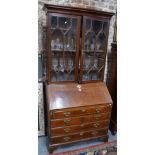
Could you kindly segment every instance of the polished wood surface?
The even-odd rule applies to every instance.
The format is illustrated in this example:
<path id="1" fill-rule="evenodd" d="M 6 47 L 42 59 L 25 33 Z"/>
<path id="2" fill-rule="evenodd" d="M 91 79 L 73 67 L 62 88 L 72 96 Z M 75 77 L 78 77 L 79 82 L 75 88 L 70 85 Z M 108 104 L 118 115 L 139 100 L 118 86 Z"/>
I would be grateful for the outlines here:
<path id="1" fill-rule="evenodd" d="M 74 125 L 67 127 L 51 128 L 52 137 L 53 136 L 62 135 L 71 133 L 75 133 L 76 132 L 89 130 L 103 128 L 107 127 L 109 124 L 109 120 L 105 120 L 103 121 L 97 121 L 96 123 L 96 121 L 92 123 L 88 123 L 77 125 L 77 124 L 73 126 Z"/>
<path id="2" fill-rule="evenodd" d="M 100 83 L 94 83 L 84 84 L 78 85 L 80 84 L 71 83 L 65 84 L 67 83 L 61 84 L 52 84 L 47 86 L 47 90 L 48 94 L 47 95 L 48 99 L 49 107 L 51 110 L 55 110 L 74 107 L 79 107 L 93 105 L 103 104 L 112 103 L 112 101 L 108 91 L 104 83 L 102 82 L 98 82 Z"/>
<path id="3" fill-rule="evenodd" d="M 107 120 L 108 118 L 108 120 L 110 119 L 111 113 L 100 113 L 102 114 L 87 115 L 85 116 L 73 117 L 61 119 L 52 119 L 50 123 L 51 125 L 51 127 L 55 127 L 66 126 L 74 125 L 78 125 L 89 122 L 93 122 Z"/>
<path id="4" fill-rule="evenodd" d="M 108 135 L 108 130 L 109 126 L 112 107 L 112 100 L 106 87 L 102 81 L 97 83 L 80 84 L 71 83 L 55 84 L 47 85 L 46 94 L 47 98 L 48 110 L 48 122 L 49 128 L 48 126 L 49 144 L 49 151 L 52 151 L 57 146 L 67 144 L 81 140 L 85 140 L 99 137 L 103 137 L 103 141 L 107 141 Z"/>
<path id="5" fill-rule="evenodd" d="M 94 106 L 82 107 L 75 108 L 62 110 L 53 111 L 52 114 L 53 118 L 57 119 L 58 118 L 71 117 L 84 115 L 97 113 L 106 112 L 110 112 L 112 107 L 112 106 L 113 105 L 109 104 L 105 106 L 101 105 Z"/>
<path id="6" fill-rule="evenodd" d="M 112 15 L 113 17 L 114 13 L 110 12 L 101 11 L 92 9 L 81 8 L 65 6 L 64 8 L 64 6 L 60 6 L 48 4 L 45 4 L 44 7 L 44 11 L 45 9 L 47 13 L 54 13 L 52 12 L 61 13 L 71 14 L 80 15 L 87 15 L 94 16 L 98 16 L 106 18 L 111 18 Z"/>
<path id="7" fill-rule="evenodd" d="M 71 141 L 71 142 L 77 140 L 86 138 L 99 136 L 106 135 L 108 130 L 108 128 L 103 128 L 98 130 L 93 131 L 95 130 L 90 131 L 82 132 L 77 133 L 63 136 L 58 136 L 50 138 L 50 142 L 53 144 L 61 143 Z"/>

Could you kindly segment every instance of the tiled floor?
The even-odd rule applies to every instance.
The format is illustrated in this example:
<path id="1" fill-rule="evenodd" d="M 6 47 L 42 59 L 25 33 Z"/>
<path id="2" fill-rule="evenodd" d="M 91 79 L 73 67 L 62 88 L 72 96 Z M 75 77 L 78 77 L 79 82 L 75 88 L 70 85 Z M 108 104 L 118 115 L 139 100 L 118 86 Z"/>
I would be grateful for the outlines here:
<path id="1" fill-rule="evenodd" d="M 98 144 L 103 143 L 103 142 L 96 139 L 96 140 L 87 141 L 83 142 L 80 142 L 68 145 L 63 147 L 62 145 L 62 147 L 58 147 L 58 149 L 53 152 L 55 153 L 62 152 L 75 149 L 86 147 Z M 48 155 L 47 147 L 46 145 L 46 141 L 47 137 L 43 136 L 44 137 L 39 137 L 38 140 L 38 146 L 39 144 L 38 148 L 39 154 L 37 155 Z M 111 132 L 107 132 L 109 133 L 109 140 L 107 141 L 112 141 L 117 139 L 117 135 L 113 136 L 112 134 L 111 136 Z"/>

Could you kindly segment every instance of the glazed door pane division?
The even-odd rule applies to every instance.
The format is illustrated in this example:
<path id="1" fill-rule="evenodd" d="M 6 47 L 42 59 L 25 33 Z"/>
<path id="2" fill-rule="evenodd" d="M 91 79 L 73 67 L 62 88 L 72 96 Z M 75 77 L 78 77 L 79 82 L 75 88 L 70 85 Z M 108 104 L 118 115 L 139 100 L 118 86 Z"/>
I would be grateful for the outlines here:
<path id="1" fill-rule="evenodd" d="M 51 59 L 49 60 L 50 64 L 50 66 L 48 67 L 50 71 L 50 75 L 48 80 L 52 82 L 69 81 L 77 81 L 78 67 L 79 46 L 79 42 L 80 36 L 79 37 L 80 31 L 80 22 L 81 20 L 79 16 L 73 16 L 61 14 L 57 14 L 53 13 L 48 17 L 50 18 L 49 22 L 50 32 L 50 46 L 49 50 L 50 56 Z"/>
<path id="2" fill-rule="evenodd" d="M 105 19 L 101 19 L 83 16 L 83 23 L 82 42 L 82 54 L 81 58 L 80 75 L 80 81 L 84 82 L 85 81 L 90 81 L 103 80 L 105 63 L 107 48 L 108 39 L 109 21 Z"/>

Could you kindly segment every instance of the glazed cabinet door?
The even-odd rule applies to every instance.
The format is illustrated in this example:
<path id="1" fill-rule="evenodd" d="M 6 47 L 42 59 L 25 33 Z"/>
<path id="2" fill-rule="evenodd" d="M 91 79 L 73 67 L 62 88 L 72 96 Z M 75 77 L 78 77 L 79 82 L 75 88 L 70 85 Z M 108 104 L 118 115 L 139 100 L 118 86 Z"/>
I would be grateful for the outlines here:
<path id="1" fill-rule="evenodd" d="M 48 67 L 47 65 L 48 71 L 48 82 L 60 82 L 73 81 L 77 81 L 79 60 L 78 62 L 79 56 L 79 51 L 80 31 L 81 17 L 79 16 L 75 16 L 62 14 L 54 13 L 48 13 L 47 17 L 48 27 L 48 39 L 47 43 L 48 55 L 47 54 L 48 62 Z"/>
<path id="2" fill-rule="evenodd" d="M 107 47 L 108 40 L 109 26 L 109 21 L 108 19 L 100 18 L 96 18 L 84 16 L 83 19 L 82 39 L 82 48 L 80 62 L 80 81 L 81 83 L 99 81 L 103 81 L 104 75 L 104 71 L 106 59 Z"/>

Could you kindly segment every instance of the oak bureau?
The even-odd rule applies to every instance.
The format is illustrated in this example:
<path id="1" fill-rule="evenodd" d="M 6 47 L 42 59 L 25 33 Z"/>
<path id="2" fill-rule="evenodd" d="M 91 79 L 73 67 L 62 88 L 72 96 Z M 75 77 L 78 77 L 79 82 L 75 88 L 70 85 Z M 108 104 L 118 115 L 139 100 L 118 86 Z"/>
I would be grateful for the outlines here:
<path id="1" fill-rule="evenodd" d="M 109 30 L 109 24 L 113 13 L 106 12 L 82 8 L 58 6 L 45 4 L 44 8 L 47 15 L 47 23 L 46 51 L 46 69 L 47 73 L 46 94 L 47 111 L 48 121 L 48 144 L 49 152 L 51 152 L 59 146 L 69 144 L 75 142 L 98 138 L 102 138 L 104 141 L 108 141 L 108 130 L 112 107 L 112 100 L 106 86 L 103 82 L 107 50 Z"/>
<path id="2" fill-rule="evenodd" d="M 49 147 L 49 151 L 51 152 L 58 146 L 75 142 L 83 140 L 98 138 L 103 138 L 104 142 L 108 140 L 108 134 L 107 136 L 108 131 L 110 118 L 111 114 L 112 105 L 112 101 L 108 91 L 106 87 L 102 82 L 97 82 L 99 83 L 95 83 L 83 84 L 79 85 L 74 83 L 62 84 L 53 84 L 47 86 L 47 92 L 48 114 L 48 129 L 49 137 L 48 135 Z"/>

